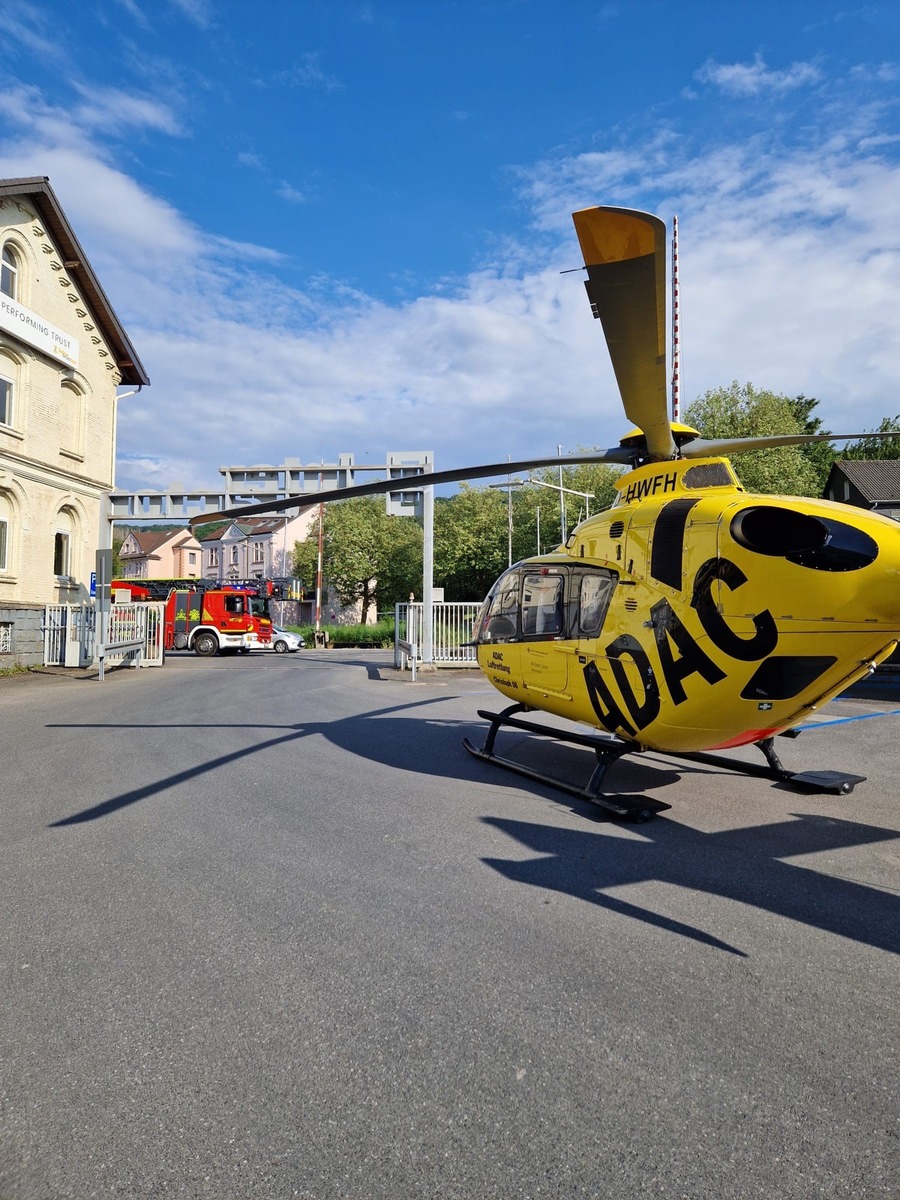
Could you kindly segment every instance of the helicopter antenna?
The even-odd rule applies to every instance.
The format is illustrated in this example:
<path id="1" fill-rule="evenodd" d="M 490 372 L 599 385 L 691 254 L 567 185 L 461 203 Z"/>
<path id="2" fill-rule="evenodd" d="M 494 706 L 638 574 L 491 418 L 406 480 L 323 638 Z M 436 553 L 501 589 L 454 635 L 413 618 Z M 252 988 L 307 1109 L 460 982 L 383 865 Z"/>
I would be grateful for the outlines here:
<path id="1" fill-rule="evenodd" d="M 678 249 L 678 218 L 676 214 L 673 218 L 672 251 L 672 395 L 671 404 L 673 421 L 677 423 L 680 419 L 680 323 L 679 300 Z"/>

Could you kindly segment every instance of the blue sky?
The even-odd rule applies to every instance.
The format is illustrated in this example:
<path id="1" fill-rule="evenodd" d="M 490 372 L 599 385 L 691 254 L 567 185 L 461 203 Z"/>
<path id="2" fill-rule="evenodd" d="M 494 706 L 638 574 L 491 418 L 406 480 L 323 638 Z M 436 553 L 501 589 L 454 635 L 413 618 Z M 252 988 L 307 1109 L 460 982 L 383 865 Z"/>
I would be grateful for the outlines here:
<path id="1" fill-rule="evenodd" d="M 438 468 L 617 442 L 625 427 L 599 326 L 591 317 L 578 274 L 560 274 L 581 264 L 570 213 L 591 204 L 624 204 L 679 218 L 684 401 L 734 379 L 779 392 L 815 396 L 831 429 L 869 429 L 900 410 L 900 6 L 895 2 L 632 0 L 604 3 L 491 0 L 436 3 L 278 0 L 18 0 L 0 4 L 0 176 L 47 175 L 151 377 L 152 387 L 120 405 L 118 483 L 123 487 L 215 486 L 218 466 L 333 460 L 340 451 L 381 462 L 387 450 L 434 449 Z"/>

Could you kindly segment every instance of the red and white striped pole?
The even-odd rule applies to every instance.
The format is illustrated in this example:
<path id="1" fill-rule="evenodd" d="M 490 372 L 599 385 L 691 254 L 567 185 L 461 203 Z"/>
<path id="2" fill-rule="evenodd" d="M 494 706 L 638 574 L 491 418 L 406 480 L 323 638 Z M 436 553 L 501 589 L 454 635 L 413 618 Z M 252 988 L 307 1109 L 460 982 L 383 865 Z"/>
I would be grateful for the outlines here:
<path id="1" fill-rule="evenodd" d="M 672 400 L 672 420 L 677 423 L 680 419 L 680 322 L 679 299 L 678 244 L 678 218 L 676 214 L 673 218 L 672 251 Z"/>

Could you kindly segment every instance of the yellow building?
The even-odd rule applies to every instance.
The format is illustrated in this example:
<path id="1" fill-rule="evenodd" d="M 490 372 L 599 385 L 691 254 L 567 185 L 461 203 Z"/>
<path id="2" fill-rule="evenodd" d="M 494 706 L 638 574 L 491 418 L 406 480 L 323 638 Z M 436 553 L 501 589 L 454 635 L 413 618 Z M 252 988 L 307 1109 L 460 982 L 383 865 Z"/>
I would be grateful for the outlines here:
<path id="1" fill-rule="evenodd" d="M 106 496 L 114 485 L 117 387 L 123 385 L 141 388 L 150 381 L 75 236 L 46 177 L 0 180 L 0 533 L 0 662 L 18 650 L 15 625 L 29 607 L 87 599 L 96 550 L 111 545 Z"/>

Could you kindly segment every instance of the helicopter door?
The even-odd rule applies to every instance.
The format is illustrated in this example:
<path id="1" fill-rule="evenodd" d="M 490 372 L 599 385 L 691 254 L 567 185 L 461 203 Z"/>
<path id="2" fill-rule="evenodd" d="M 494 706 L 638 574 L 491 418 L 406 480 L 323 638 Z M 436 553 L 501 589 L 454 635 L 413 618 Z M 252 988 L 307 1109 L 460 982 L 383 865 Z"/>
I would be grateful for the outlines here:
<path id="1" fill-rule="evenodd" d="M 601 569 L 577 571 L 574 583 L 577 592 L 577 607 L 575 619 L 577 627 L 573 632 L 580 642 L 592 642 L 599 638 L 617 581 L 617 575 L 612 571 Z"/>
<path id="2" fill-rule="evenodd" d="M 566 689 L 570 651 L 563 643 L 566 637 L 565 572 L 559 568 L 542 567 L 523 571 L 521 607 L 521 668 L 525 689 L 551 693 L 564 693 Z"/>
<path id="3" fill-rule="evenodd" d="M 612 631 L 608 629 L 605 636 L 603 631 L 614 592 L 618 582 L 617 572 L 600 568 L 577 569 L 573 574 L 572 589 L 572 637 L 577 639 L 578 670 L 587 676 L 598 671 L 603 674 L 610 668 L 606 649 L 612 636 Z"/>

